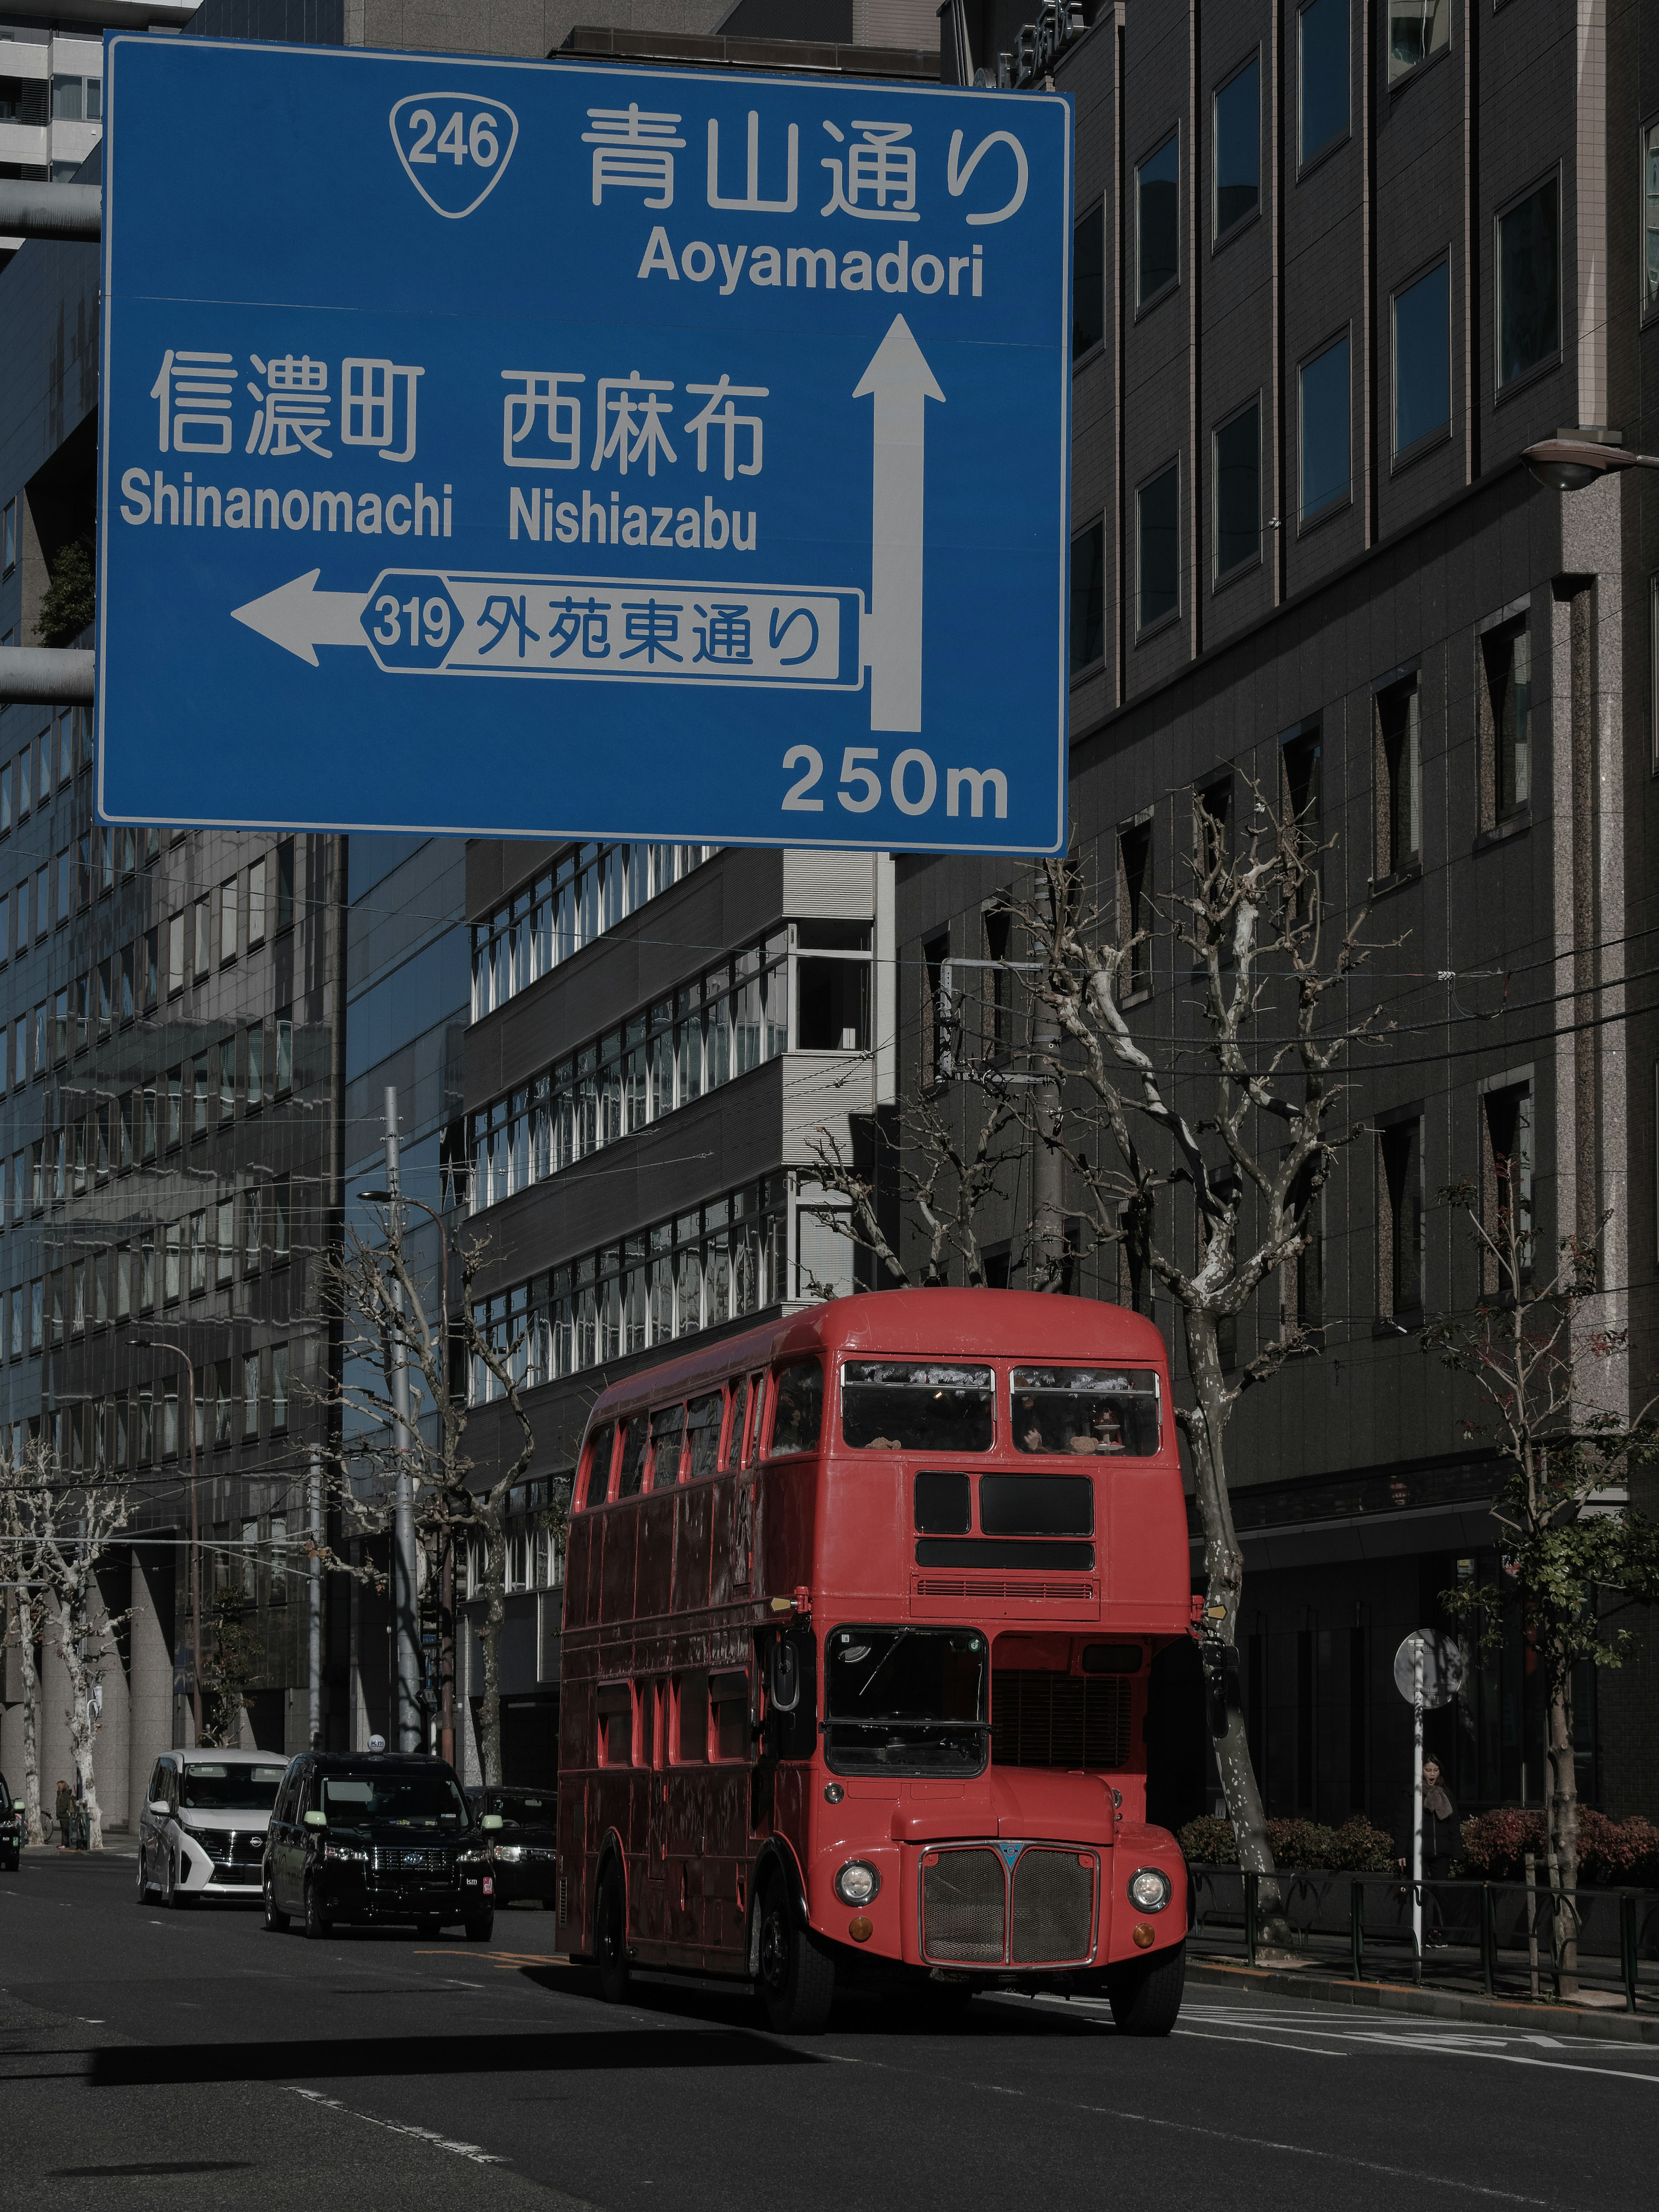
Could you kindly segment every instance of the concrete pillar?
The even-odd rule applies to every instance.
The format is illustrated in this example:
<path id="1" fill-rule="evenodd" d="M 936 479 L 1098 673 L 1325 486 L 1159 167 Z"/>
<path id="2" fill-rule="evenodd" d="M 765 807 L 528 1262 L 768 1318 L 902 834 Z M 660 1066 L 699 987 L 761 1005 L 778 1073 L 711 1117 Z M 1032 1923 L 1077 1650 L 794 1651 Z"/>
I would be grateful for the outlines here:
<path id="1" fill-rule="evenodd" d="M 115 1636 L 107 1626 L 110 1607 L 103 1586 L 94 1583 L 88 1607 L 88 1650 L 94 1654 L 102 1649 L 101 1711 L 95 1725 L 93 1748 L 94 1769 L 104 1828 L 137 1832 L 129 1815 L 130 1703 L 128 1678 Z"/>
<path id="2" fill-rule="evenodd" d="M 23 1702 L 21 1653 L 16 1639 L 15 1618 L 7 1607 L 7 1641 L 0 1650 L 0 1771 L 15 1796 L 23 1796 L 25 1705 Z"/>
<path id="3" fill-rule="evenodd" d="M 149 1781 L 158 1755 L 173 1743 L 173 1666 L 170 1645 L 173 1606 L 173 1571 L 168 1555 L 160 1550 L 136 1547 L 132 1553 L 131 1611 L 129 1626 L 129 1826 L 134 1827 L 146 1798 Z"/>

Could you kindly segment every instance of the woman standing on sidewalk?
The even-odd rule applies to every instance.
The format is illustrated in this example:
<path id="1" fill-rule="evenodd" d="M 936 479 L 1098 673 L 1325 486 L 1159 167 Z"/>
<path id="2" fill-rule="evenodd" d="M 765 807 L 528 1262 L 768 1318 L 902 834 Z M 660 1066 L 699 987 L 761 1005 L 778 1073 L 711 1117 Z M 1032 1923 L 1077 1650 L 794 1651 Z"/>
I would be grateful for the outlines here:
<path id="1" fill-rule="evenodd" d="M 1435 1945 L 1445 1942 L 1443 1917 L 1437 1902 L 1427 1893 L 1428 1884 L 1449 1879 L 1453 1864 L 1461 1853 L 1461 1828 L 1452 1794 L 1443 1786 L 1439 1763 L 1431 1757 L 1424 1759 L 1422 1808 L 1422 1874 L 1425 1887 L 1425 1917 L 1432 1924 L 1425 1941 Z M 1401 1813 L 1395 1827 L 1400 1869 L 1409 1873 L 1411 1865 L 1413 1794 L 1402 1793 Z"/>

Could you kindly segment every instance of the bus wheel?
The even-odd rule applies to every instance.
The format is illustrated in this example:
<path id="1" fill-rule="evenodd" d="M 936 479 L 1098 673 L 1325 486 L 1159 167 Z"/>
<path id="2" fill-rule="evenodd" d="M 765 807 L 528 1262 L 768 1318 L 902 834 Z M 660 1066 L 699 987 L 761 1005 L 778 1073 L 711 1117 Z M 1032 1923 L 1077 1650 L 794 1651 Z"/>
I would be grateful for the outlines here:
<path id="1" fill-rule="evenodd" d="M 1109 1969 L 1106 1988 L 1115 2025 L 1121 2033 L 1139 2036 L 1163 2036 L 1171 2033 L 1180 2012 L 1184 1981 L 1184 1946 L 1178 1946 L 1150 1958 L 1123 1962 Z"/>
<path id="2" fill-rule="evenodd" d="M 625 1893 L 620 1871 L 614 1861 L 608 1865 L 602 1880 L 596 1907 L 596 1960 L 602 1998 L 607 2002 L 618 2003 L 627 2000 L 630 1978 L 627 1954 Z"/>
<path id="3" fill-rule="evenodd" d="M 835 1969 L 833 1958 L 808 1930 L 798 1926 L 783 1881 L 774 1875 L 761 1899 L 760 1988 L 769 2027 L 775 2033 L 808 2034 L 821 2033 L 827 2021 L 834 1993 Z"/>

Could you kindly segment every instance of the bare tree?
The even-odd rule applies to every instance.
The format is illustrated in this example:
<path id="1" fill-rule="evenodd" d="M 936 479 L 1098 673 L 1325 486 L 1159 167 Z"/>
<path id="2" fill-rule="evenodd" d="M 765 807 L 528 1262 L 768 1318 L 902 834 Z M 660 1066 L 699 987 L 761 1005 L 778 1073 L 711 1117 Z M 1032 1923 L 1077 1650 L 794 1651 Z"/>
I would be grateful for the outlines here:
<path id="1" fill-rule="evenodd" d="M 1243 1395 L 1319 1340 L 1289 1297 L 1243 1363 L 1229 1366 L 1221 1340 L 1247 1310 L 1273 1306 L 1308 1245 L 1319 1198 L 1339 1151 L 1358 1135 L 1336 1072 L 1355 1046 L 1381 1033 L 1374 1015 L 1351 1016 L 1343 989 L 1371 949 L 1363 936 L 1372 904 L 1369 888 L 1347 927 L 1328 946 L 1320 862 L 1333 845 L 1316 846 L 1292 808 L 1277 809 L 1251 784 L 1256 808 L 1236 852 L 1197 797 L 1188 887 L 1174 896 L 1171 919 L 1176 965 L 1192 963 L 1200 1023 L 1189 1044 L 1143 1045 L 1121 1002 L 1145 931 L 1125 933 L 1116 908 L 1091 903 L 1076 860 L 1044 861 L 1034 894 L 1008 904 L 1037 962 L 1024 977 L 1035 1001 L 1034 1036 L 1050 1023 L 1057 1036 L 1049 1066 L 1065 1109 L 1043 1140 L 1058 1143 L 1094 1241 L 1123 1249 L 1133 1283 L 1150 1275 L 1180 1310 L 1193 1401 L 1175 1414 L 1190 1449 L 1205 1548 L 1206 1661 L 1217 1765 L 1244 1869 L 1271 1876 L 1273 1864 L 1237 1691 L 1237 1628 L 1244 1571 L 1228 1489 L 1224 1434 Z M 1186 1218 L 1173 1202 L 1182 1186 L 1191 1191 L 1195 1260 L 1188 1265 L 1176 1250 Z M 1263 1902 L 1279 1929 L 1277 1892 L 1264 1888 Z"/>
<path id="2" fill-rule="evenodd" d="M 4 1496 L 0 1515 L 8 1553 L 17 1571 L 15 1580 L 38 1587 L 40 1613 L 64 1662 L 70 1693 L 68 1720 L 71 1758 L 87 1817 L 89 1848 L 102 1849 L 101 1814 L 96 1784 L 94 1745 L 101 1723 L 101 1687 L 125 1614 L 110 1616 L 104 1611 L 97 1578 L 100 1564 L 131 1516 L 131 1495 L 125 1475 L 113 1472 L 87 1481 L 64 1472 L 56 1456 L 40 1443 L 27 1445 L 21 1461 L 6 1462 L 0 1474 Z M 39 1737 L 33 1747 L 35 1777 L 31 1840 L 39 1839 Z M 25 1662 L 26 1696 L 33 1668 L 33 1645 L 27 1644 Z"/>
<path id="3" fill-rule="evenodd" d="M 890 1152 L 898 1206 L 919 1220 L 927 1237 L 927 1251 L 919 1270 L 908 1266 L 881 1224 L 878 1179 L 848 1158 L 839 1137 L 821 1125 L 807 1144 L 811 1166 L 800 1171 L 800 1180 L 847 1200 L 845 1207 L 828 1210 L 824 1217 L 836 1231 L 873 1255 L 896 1285 L 947 1284 L 957 1264 L 969 1286 L 982 1286 L 986 1275 L 977 1224 L 981 1210 L 995 1192 L 1010 1155 L 1001 1140 L 1017 1119 L 1006 1094 L 990 1097 L 975 1133 L 958 1138 L 940 1096 L 924 1085 L 906 1105 L 900 1139 L 877 1139 Z M 828 1286 L 813 1283 L 814 1295 L 828 1295 Z"/>
<path id="4" fill-rule="evenodd" d="M 313 1395 L 361 1426 L 390 1431 L 394 1417 L 392 1364 L 399 1343 L 408 1368 L 412 1414 L 409 1431 L 416 1534 L 431 1578 L 476 1542 L 482 1552 L 483 1723 L 480 1756 L 486 1783 L 501 1780 L 499 1639 L 505 1614 L 507 1519 L 510 1492 L 528 1468 L 535 1442 L 520 1392 L 529 1346 L 522 1335 L 503 1348 L 490 1343 L 474 1316 L 473 1287 L 488 1253 L 488 1239 L 406 1196 L 379 1209 L 384 1240 L 372 1243 L 354 1231 L 323 1264 L 321 1299 L 344 1328 L 343 1381 Z M 476 1371 L 490 1376 L 518 1425 L 518 1449 L 493 1479 L 481 1473 L 466 1448 L 470 1380 Z M 384 1534 L 392 1525 L 390 1482 L 383 1480 L 367 1494 L 356 1471 L 363 1455 L 359 1442 L 349 1437 L 329 1453 L 331 1489 L 350 1533 Z M 428 1213 L 437 1230 L 439 1256 L 435 1285 L 411 1265 L 403 1208 L 414 1204 Z M 395 1473 L 395 1455 L 388 1447 L 375 1455 L 386 1474 Z M 347 1565 L 332 1551 L 325 1562 L 335 1569 Z M 436 1290 L 436 1317 L 428 1306 Z"/>
<path id="5" fill-rule="evenodd" d="M 1495 1446 L 1504 1470 L 1493 1513 L 1503 1531 L 1504 1580 L 1458 1587 L 1442 1593 L 1447 1613 L 1474 1627 L 1483 1650 L 1499 1650 L 1516 1600 L 1543 1691 L 1548 1844 L 1554 1960 L 1561 1994 L 1577 1992 L 1578 1794 L 1575 1758 L 1574 1675 L 1578 1667 L 1619 1668 L 1632 1650 L 1631 1631 L 1609 1627 L 1601 1602 L 1607 1594 L 1648 1605 L 1659 1599 L 1659 1528 L 1627 1504 L 1628 1478 L 1659 1455 L 1651 1401 L 1632 1417 L 1625 1408 L 1628 1335 L 1598 1321 L 1600 1240 L 1612 1213 L 1604 1214 L 1594 1238 L 1561 1237 L 1555 1270 L 1547 1278 L 1534 1270 L 1536 1234 L 1510 1161 L 1498 1162 L 1492 1219 L 1484 1218 L 1480 1193 L 1466 1182 L 1449 1187 L 1441 1196 L 1468 1218 L 1486 1289 L 1470 1321 L 1443 1316 L 1425 1332 L 1424 1342 L 1473 1385 L 1481 1410 L 1461 1419 L 1465 1442 L 1483 1437 Z"/>

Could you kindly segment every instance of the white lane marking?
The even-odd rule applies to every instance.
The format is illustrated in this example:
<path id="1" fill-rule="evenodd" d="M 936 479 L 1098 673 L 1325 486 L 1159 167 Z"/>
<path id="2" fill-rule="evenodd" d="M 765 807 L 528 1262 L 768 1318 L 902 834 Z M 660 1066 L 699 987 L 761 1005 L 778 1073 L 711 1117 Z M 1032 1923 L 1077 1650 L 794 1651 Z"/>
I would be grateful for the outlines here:
<path id="1" fill-rule="evenodd" d="M 1310 2045 L 1278 2041 L 1263 2037 L 1238 2033 L 1223 2035 L 1194 2029 L 1177 2027 L 1172 2033 L 1176 2035 L 1194 2039 L 1206 2039 L 1231 2044 L 1243 2042 L 1266 2047 L 1297 2051 L 1300 2054 L 1340 2059 L 1348 2057 L 1351 2054 L 1336 2051 L 1322 2051 Z"/>
<path id="2" fill-rule="evenodd" d="M 508 2165 L 512 2160 L 487 2152 L 480 2146 L 448 2138 L 435 2131 L 409 2124 L 401 2124 L 360 2112 L 320 2093 L 289 2084 L 289 2091 L 313 2104 L 363 2121 L 478 2164 Z"/>
<path id="3" fill-rule="evenodd" d="M 1448 2055 L 1488 2058 L 1539 2068 L 1589 2073 L 1653 2085 L 1659 2077 L 1643 2075 L 1622 2066 L 1600 2065 L 1569 2057 L 1548 2061 L 1492 2047 L 1516 2039 L 1562 2052 L 1571 2049 L 1564 2040 L 1536 2031 L 1522 2030 L 1482 2033 L 1427 2021 L 1419 2027 L 1387 2029 L 1331 2027 L 1320 2021 L 1303 2027 L 1294 2018 L 1253 2015 L 1236 2026 L 1231 2014 L 1199 2009 L 1191 2016 L 1204 2019 L 1208 2027 L 1231 2030 L 1212 2040 L 1256 2040 L 1243 2030 L 1263 2026 L 1279 2034 L 1316 2035 L 1435 2056 Z M 1659 2057 L 1654 2047 L 1598 2045 L 1598 2050 L 1642 2058 Z"/>
<path id="4" fill-rule="evenodd" d="M 1085 2106 L 1078 2108 L 1108 2117 L 1249 2147 L 1269 2150 L 1358 2168 L 1392 2177 L 1454 2189 L 1480 2197 L 1513 2203 L 1550 2208 L 1550 2202 L 1425 2171 L 1403 2168 L 1344 2154 L 1273 2139 L 1259 2138 L 1135 2112 Z"/>

